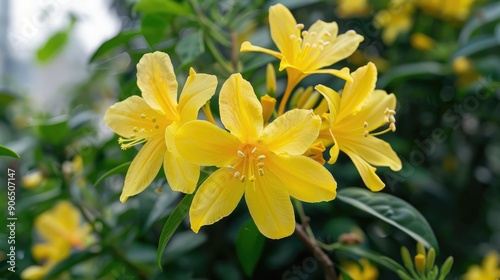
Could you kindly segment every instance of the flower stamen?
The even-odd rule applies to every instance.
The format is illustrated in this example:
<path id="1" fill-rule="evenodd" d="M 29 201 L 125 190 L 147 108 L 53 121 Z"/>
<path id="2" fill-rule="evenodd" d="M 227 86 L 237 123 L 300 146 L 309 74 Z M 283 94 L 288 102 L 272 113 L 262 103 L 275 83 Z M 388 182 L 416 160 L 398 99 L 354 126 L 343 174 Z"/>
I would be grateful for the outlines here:
<path id="1" fill-rule="evenodd" d="M 371 133 L 367 130 L 364 131 L 364 137 L 367 137 L 368 135 L 375 136 L 383 134 L 390 131 L 395 132 L 396 130 L 396 120 L 394 116 L 397 113 L 393 110 L 388 108 L 386 108 L 385 113 L 384 111 L 385 115 L 384 119 L 387 124 L 388 122 L 388 126 L 389 127 L 384 130 L 372 133 Z M 364 129 L 368 127 L 368 123 L 365 121 L 363 125 Z"/>

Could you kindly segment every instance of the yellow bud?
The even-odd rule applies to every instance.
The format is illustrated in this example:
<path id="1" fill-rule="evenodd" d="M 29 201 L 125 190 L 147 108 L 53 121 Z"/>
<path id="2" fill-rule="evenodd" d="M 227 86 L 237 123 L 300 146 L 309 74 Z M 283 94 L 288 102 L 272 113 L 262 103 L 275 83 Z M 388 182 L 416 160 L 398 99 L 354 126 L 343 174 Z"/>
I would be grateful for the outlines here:
<path id="1" fill-rule="evenodd" d="M 29 173 L 22 177 L 22 186 L 27 189 L 32 189 L 38 187 L 41 183 L 43 179 L 42 173 L 39 170 Z"/>
<path id="2" fill-rule="evenodd" d="M 273 67 L 271 63 L 267 64 L 266 75 L 266 87 L 268 94 L 269 94 L 273 97 L 275 97 L 276 89 L 276 76 L 274 67 Z"/>
<path id="3" fill-rule="evenodd" d="M 425 261 L 425 256 L 421 254 L 417 254 L 414 259 L 415 267 L 417 271 L 418 272 L 423 274 L 424 272 L 425 274 L 425 265 L 426 259 Z"/>
<path id="4" fill-rule="evenodd" d="M 268 123 L 270 119 L 274 112 L 276 103 L 276 99 L 267 94 L 263 96 L 262 96 L 260 101 L 261 101 L 262 106 L 263 110 L 263 118 L 265 123 Z"/>
<path id="5" fill-rule="evenodd" d="M 305 155 L 311 158 L 321 164 L 324 165 L 326 161 L 325 160 L 323 157 L 323 152 L 327 149 L 321 141 L 316 141 L 318 142 L 313 143 L 306 152 Z M 359 241 L 358 245 L 360 243 Z"/>
<path id="6" fill-rule="evenodd" d="M 216 122 L 211 111 L 210 105 L 210 101 L 206 101 L 208 102 L 202 107 L 203 113 L 204 113 L 207 120 L 207 121 L 211 122 L 211 123 L 216 125 Z"/>
<path id="7" fill-rule="evenodd" d="M 460 56 L 453 61 L 453 70 L 454 70 L 456 74 L 460 74 L 468 72 L 472 67 L 469 59 L 463 56 Z"/>
<path id="8" fill-rule="evenodd" d="M 302 93 L 302 95 L 301 95 L 297 105 L 297 108 L 304 108 L 304 106 L 311 96 L 313 92 L 313 88 L 310 86 L 309 85 Z"/>
<path id="9" fill-rule="evenodd" d="M 421 51 L 428 51 L 433 48 L 435 43 L 433 39 L 422 33 L 416 33 L 412 34 L 410 39 L 410 43 L 412 46 L 414 48 Z"/>

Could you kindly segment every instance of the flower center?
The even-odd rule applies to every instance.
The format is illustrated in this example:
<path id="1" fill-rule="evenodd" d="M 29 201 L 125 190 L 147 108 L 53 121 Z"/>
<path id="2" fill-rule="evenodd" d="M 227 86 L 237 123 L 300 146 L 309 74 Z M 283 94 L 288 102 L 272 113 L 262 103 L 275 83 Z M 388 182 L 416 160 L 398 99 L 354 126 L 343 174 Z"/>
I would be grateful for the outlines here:
<path id="1" fill-rule="evenodd" d="M 128 149 L 135 145 L 143 143 L 151 139 L 152 135 L 156 134 L 156 133 L 160 132 L 160 125 L 157 120 L 156 116 L 148 116 L 143 113 L 139 116 L 142 121 L 143 127 L 136 127 L 138 126 L 133 127 L 130 135 L 128 138 L 124 138 L 120 137 L 117 142 L 121 145 L 121 149 L 124 150 Z"/>
<path id="2" fill-rule="evenodd" d="M 266 156 L 255 146 L 250 144 L 246 144 L 241 149 L 237 151 L 237 156 L 233 162 L 229 165 L 227 167 L 228 170 L 234 172 L 233 177 L 243 183 L 248 179 L 250 182 L 254 182 L 256 180 L 256 176 L 264 176 L 264 169 L 265 163 L 264 163 Z"/>
<path id="3" fill-rule="evenodd" d="M 388 126 L 389 127 L 384 130 L 380 131 L 371 133 L 367 130 L 364 131 L 364 136 L 367 137 L 368 135 L 375 136 L 383 134 L 390 131 L 395 132 L 396 130 L 396 124 L 395 126 L 396 121 L 395 117 L 394 117 L 396 113 L 395 111 L 388 108 L 386 108 L 385 112 L 385 116 L 384 120 Z M 368 127 L 368 123 L 365 120 L 363 127 L 366 129 Z"/>

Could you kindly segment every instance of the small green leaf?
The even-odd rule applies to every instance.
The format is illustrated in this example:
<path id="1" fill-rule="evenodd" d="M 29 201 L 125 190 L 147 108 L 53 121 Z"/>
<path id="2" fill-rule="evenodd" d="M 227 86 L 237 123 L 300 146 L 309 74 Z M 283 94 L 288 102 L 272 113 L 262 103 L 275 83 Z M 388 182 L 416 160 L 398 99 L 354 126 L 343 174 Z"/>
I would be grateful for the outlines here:
<path id="1" fill-rule="evenodd" d="M 98 254 L 86 251 L 81 251 L 83 252 L 78 252 L 71 255 L 67 258 L 64 260 L 60 262 L 47 273 L 43 279 L 45 280 L 54 279 L 60 274 L 65 271 L 70 269 L 74 266 L 80 263 L 90 259 L 98 255 Z"/>
<path id="2" fill-rule="evenodd" d="M 389 194 L 383 193 L 375 193 L 359 188 L 347 188 L 339 191 L 337 197 L 340 200 L 374 216 L 396 227 L 409 235 L 417 241 L 421 242 L 428 248 L 433 247 L 438 252 L 438 244 L 435 236 L 430 226 L 427 221 L 418 210 L 405 201 Z"/>
<path id="3" fill-rule="evenodd" d="M 180 3 L 170 0 L 140 0 L 135 6 L 135 10 L 139 12 L 146 13 L 158 13 L 178 15 L 188 15 L 191 13 L 191 9 L 186 0 Z"/>
<path id="4" fill-rule="evenodd" d="M 125 31 L 121 32 L 114 37 L 105 42 L 95 51 L 90 60 L 90 62 L 93 62 L 98 59 L 103 57 L 107 54 L 112 50 L 118 47 L 125 45 L 129 42 L 136 37 L 141 34 L 138 30 L 133 30 L 131 31 Z"/>
<path id="5" fill-rule="evenodd" d="M 44 63 L 48 62 L 54 58 L 63 50 L 67 43 L 71 32 L 76 21 L 76 18 L 72 16 L 71 21 L 68 27 L 53 34 L 46 42 L 42 47 L 37 50 L 37 58 L 40 62 Z"/>
<path id="6" fill-rule="evenodd" d="M 459 44 L 463 44 L 468 41 L 472 33 L 477 29 L 482 26 L 486 24 L 500 19 L 500 3 L 492 3 L 481 8 L 475 11 L 473 16 L 470 19 L 463 27 L 459 36 L 458 40 Z"/>
<path id="7" fill-rule="evenodd" d="M 141 21 L 141 31 L 148 44 L 152 47 L 158 43 L 159 43 L 166 39 L 166 33 L 169 21 L 169 16 L 164 14 L 158 13 L 150 14 L 145 14 Z"/>
<path id="8" fill-rule="evenodd" d="M 184 197 L 177 206 L 171 214 L 164 225 L 160 236 L 157 255 L 157 259 L 158 265 L 161 270 L 162 266 L 161 261 L 163 253 L 167 244 L 174 233 L 188 212 L 192 201 L 194 196 L 194 192 L 193 194 L 188 194 L 184 196 Z"/>
<path id="9" fill-rule="evenodd" d="M 239 261 L 242 266 L 245 273 L 248 277 L 251 277 L 261 255 L 264 246 L 265 238 L 260 232 L 257 228 L 253 220 L 248 220 L 240 229 L 237 237 L 236 244 L 236 249 Z"/>
<path id="10" fill-rule="evenodd" d="M 131 160 L 130 162 L 124 163 L 110 170 L 101 176 L 94 184 L 94 186 L 96 186 L 100 184 L 103 180 L 111 176 L 116 174 L 125 173 L 128 169 L 131 163 Z"/>
<path id="11" fill-rule="evenodd" d="M 500 45 L 500 40 L 494 36 L 484 36 L 482 37 L 477 39 L 471 40 L 458 49 L 453 55 L 453 59 L 458 57 L 465 56 L 470 56 L 474 54 L 490 48 L 496 47 L 496 46 Z"/>
<path id="12" fill-rule="evenodd" d="M 47 142 L 55 145 L 60 144 L 64 141 L 67 141 L 67 137 L 70 133 L 67 116 L 63 115 L 49 119 L 45 120 L 39 120 L 35 125 L 35 132 L 40 139 Z"/>
<path id="13" fill-rule="evenodd" d="M 7 156 L 20 159 L 20 157 L 16 152 L 4 146 L 0 145 L 0 156 Z"/>
<path id="14" fill-rule="evenodd" d="M 200 29 L 196 31 L 192 32 L 181 38 L 175 49 L 176 54 L 178 55 L 183 65 L 189 64 L 200 55 L 204 53 L 205 49 L 203 39 L 203 33 Z"/>

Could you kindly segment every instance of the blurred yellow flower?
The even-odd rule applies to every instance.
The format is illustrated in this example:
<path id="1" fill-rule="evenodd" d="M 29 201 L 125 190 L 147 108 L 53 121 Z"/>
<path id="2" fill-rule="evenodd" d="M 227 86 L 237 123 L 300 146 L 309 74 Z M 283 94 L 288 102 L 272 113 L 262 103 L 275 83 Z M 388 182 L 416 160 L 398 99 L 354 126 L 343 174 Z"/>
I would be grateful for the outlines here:
<path id="1" fill-rule="evenodd" d="M 352 73 L 353 82 L 346 82 L 341 96 L 332 89 L 319 84 L 316 88 L 328 101 L 330 126 L 320 131 L 319 139 L 324 141 L 326 146 L 334 144 L 330 150 L 330 158 L 328 163 L 333 164 L 337 159 L 340 150 L 346 153 L 352 160 L 367 187 L 373 191 L 380 191 L 385 185 L 375 173 L 376 169 L 371 165 L 380 166 L 387 166 L 396 171 L 402 168 L 401 162 L 389 143 L 377 138 L 376 136 L 396 129 L 394 116 L 396 104 L 395 94 L 388 94 L 382 90 L 374 90 L 377 78 L 377 69 L 373 63 L 369 63 Z M 381 131 L 374 131 L 386 123 L 390 126 L 386 129 Z"/>
<path id="2" fill-rule="evenodd" d="M 292 14 L 286 7 L 281 4 L 277 4 L 269 8 L 269 19 L 271 36 L 280 52 L 252 45 L 248 40 L 241 45 L 241 52 L 248 52 L 253 51 L 266 53 L 275 57 L 281 60 L 279 70 L 281 71 L 286 69 L 288 78 L 286 90 L 278 111 L 279 115 L 283 114 L 286 102 L 292 90 L 302 79 L 311 74 L 322 73 L 334 75 L 346 80 L 350 80 L 348 67 L 341 70 L 329 69 L 322 69 L 348 57 L 358 48 L 359 43 L 363 41 L 363 37 L 352 30 L 350 30 L 344 34 L 338 35 L 338 28 L 337 23 L 333 22 L 329 23 L 319 20 L 314 23 L 309 30 L 304 30 L 304 24 L 298 24 Z"/>
<path id="3" fill-rule="evenodd" d="M 452 66 L 454 71 L 457 76 L 457 83 L 459 87 L 463 87 L 468 86 L 472 84 L 482 77 L 479 74 L 475 69 L 470 59 L 463 56 L 461 56 L 454 59 Z"/>
<path id="4" fill-rule="evenodd" d="M 416 3 L 422 10 L 426 12 L 445 19 L 450 19 L 463 21 L 468 17 L 471 10 L 471 6 L 473 5 L 475 0 L 420 0 Z"/>
<path id="5" fill-rule="evenodd" d="M 378 279 L 378 269 L 374 266 L 366 259 L 360 259 L 358 263 L 349 261 L 341 263 L 341 266 L 345 271 L 352 279 L 359 280 L 374 280 Z M 344 278 L 340 277 L 340 280 Z"/>
<path id="6" fill-rule="evenodd" d="M 369 15 L 370 9 L 369 5 L 367 0 L 337 0 L 337 5 L 336 14 L 341 18 L 349 18 Z"/>
<path id="7" fill-rule="evenodd" d="M 51 209 L 39 215 L 35 220 L 35 228 L 37 232 L 44 241 L 44 243 L 34 245 L 32 248 L 32 254 L 34 259 L 39 262 L 43 262 L 43 266 L 31 266 L 25 269 L 21 275 L 21 279 L 41 279 L 58 263 L 68 257 L 71 253 L 72 249 L 84 249 L 89 239 L 90 228 L 88 225 L 81 222 L 80 212 L 67 201 L 61 201 Z"/>
<path id="8" fill-rule="evenodd" d="M 410 39 L 410 43 L 412 46 L 414 48 L 421 51 L 428 51 L 432 49 L 434 47 L 435 43 L 433 39 L 422 33 L 415 33 L 411 35 Z"/>
<path id="9" fill-rule="evenodd" d="M 33 189 L 37 187 L 42 183 L 44 178 L 43 177 L 42 173 L 40 170 L 36 170 L 27 174 L 22 177 L 22 186 L 27 189 Z"/>
<path id="10" fill-rule="evenodd" d="M 212 224 L 230 214 L 236 207 L 244 194 L 249 211 L 259 230 L 268 238 L 277 239 L 291 235 L 295 227 L 294 211 L 290 200 L 290 196 L 303 201 L 312 202 L 329 201 L 336 197 L 336 183 L 330 172 L 314 160 L 303 155 L 317 138 L 321 122 L 319 117 L 314 115 L 311 110 L 292 109 L 265 127 L 263 123 L 262 107 L 258 100 L 250 83 L 243 79 L 240 74 L 234 74 L 222 85 L 219 102 L 221 121 L 229 132 L 205 121 L 195 121 L 189 122 L 180 127 L 176 135 L 176 145 L 181 156 L 197 164 L 205 166 L 216 166 L 220 168 L 208 177 L 195 194 L 190 211 L 191 228 L 197 233 L 201 226 Z"/>
<path id="11" fill-rule="evenodd" d="M 393 43 L 396 39 L 399 34 L 407 32 L 411 29 L 413 22 L 412 18 L 414 10 L 414 5 L 412 1 L 402 0 L 391 0 L 388 9 L 380 11 L 375 15 L 374 20 L 374 24 L 378 29 L 383 29 L 382 34 L 382 38 L 385 43 L 389 45 Z"/>
<path id="12" fill-rule="evenodd" d="M 192 69 L 179 98 L 179 103 L 177 103 L 177 89 L 178 85 L 170 58 L 167 54 L 160 52 L 143 55 L 137 66 L 137 83 L 142 93 L 142 98 L 138 96 L 133 96 L 111 106 L 107 111 L 104 117 L 106 124 L 116 133 L 123 137 L 118 140 L 122 149 L 128 149 L 135 145 L 145 143 L 131 164 L 126 176 L 124 186 L 120 199 L 123 203 L 130 197 L 143 191 L 153 181 L 163 164 L 165 173 L 170 186 L 174 190 L 186 193 L 192 193 L 195 189 L 199 176 L 199 166 L 189 162 L 179 157 L 175 150 L 174 135 L 179 126 L 188 121 L 195 120 L 201 107 L 213 96 L 217 83 L 216 77 L 212 75 L 198 74 Z"/>
<path id="13" fill-rule="evenodd" d="M 496 280 L 500 278 L 500 266 L 498 252 L 492 251 L 486 255 L 482 262 L 481 266 L 477 265 L 473 265 L 468 268 L 467 273 L 463 276 L 462 280 Z"/>

